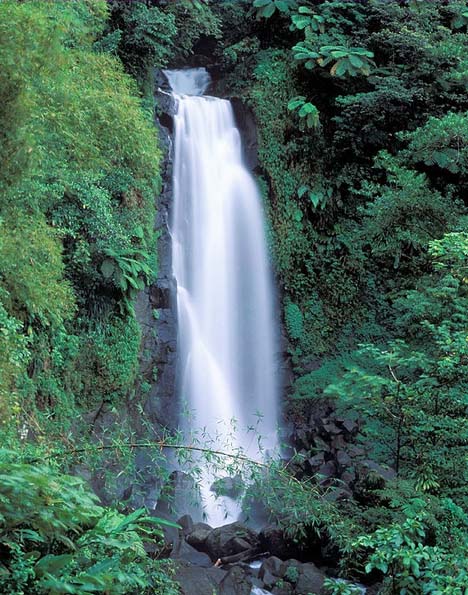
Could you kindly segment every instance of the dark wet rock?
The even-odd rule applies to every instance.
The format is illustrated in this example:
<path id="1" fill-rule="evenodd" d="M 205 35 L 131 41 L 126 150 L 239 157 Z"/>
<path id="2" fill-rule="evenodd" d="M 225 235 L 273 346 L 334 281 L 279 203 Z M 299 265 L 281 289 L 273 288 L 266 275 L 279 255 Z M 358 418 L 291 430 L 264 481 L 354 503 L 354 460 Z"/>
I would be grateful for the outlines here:
<path id="1" fill-rule="evenodd" d="M 317 451 L 327 453 L 331 451 L 331 447 L 329 443 L 328 443 L 323 439 L 316 435 L 313 439 L 313 446 L 315 451 Z"/>
<path id="2" fill-rule="evenodd" d="M 335 477 L 337 472 L 335 464 L 331 461 L 329 461 L 321 466 L 317 471 L 320 476 L 322 476 L 322 482 L 324 482 L 329 479 Z"/>
<path id="3" fill-rule="evenodd" d="M 207 539 L 213 529 L 207 525 L 203 523 L 196 523 L 193 528 L 191 532 L 186 537 L 186 541 L 191 545 L 200 551 L 205 552 L 207 551 L 206 544 Z"/>
<path id="4" fill-rule="evenodd" d="M 189 535 L 194 529 L 194 524 L 193 520 L 191 516 L 187 514 L 185 514 L 177 520 L 177 524 L 180 525 L 184 535 L 185 536 Z"/>
<path id="5" fill-rule="evenodd" d="M 293 586 L 289 583 L 284 581 L 280 583 L 280 586 L 276 585 L 271 592 L 274 595 L 293 595 L 294 591 L 294 590 Z"/>
<path id="6" fill-rule="evenodd" d="M 309 595 L 313 593 L 316 595 L 322 595 L 325 593 L 323 586 L 325 576 L 312 562 L 300 565 L 298 577 L 295 587 L 295 595 Z"/>
<path id="7" fill-rule="evenodd" d="M 280 579 L 284 576 L 285 568 L 283 561 L 278 558 L 274 556 L 269 557 L 263 562 L 259 572 L 259 577 L 263 582 L 265 588 L 269 590 L 273 589 Z"/>
<path id="8" fill-rule="evenodd" d="M 347 469 L 341 476 L 341 480 L 347 484 L 350 485 L 354 483 L 356 479 L 356 474 L 354 470 L 355 469 Z"/>
<path id="9" fill-rule="evenodd" d="M 197 566 L 205 568 L 209 568 L 213 566 L 211 558 L 205 553 L 199 551 L 187 543 L 186 541 L 182 540 L 176 549 L 172 551 L 171 558 L 175 560 L 183 560 Z"/>
<path id="10" fill-rule="evenodd" d="M 220 595 L 250 595 L 252 586 L 252 581 L 245 571 L 240 566 L 235 566 L 230 569 L 225 577 L 221 580 L 219 591 Z"/>
<path id="11" fill-rule="evenodd" d="M 335 451 L 346 448 L 347 446 L 347 441 L 344 435 L 342 434 L 337 434 L 339 435 L 334 435 L 331 439 L 330 444 L 331 448 Z"/>
<path id="12" fill-rule="evenodd" d="M 339 465 L 345 468 L 346 468 L 351 465 L 352 461 L 352 460 L 348 453 L 342 450 L 341 450 L 339 451 L 338 451 L 336 456 L 336 460 L 338 464 Z"/>
<path id="13" fill-rule="evenodd" d="M 347 447 L 347 449 L 349 453 L 352 458 L 359 458 L 365 456 L 366 452 L 364 448 L 356 445 L 352 444 Z"/>
<path id="14" fill-rule="evenodd" d="M 250 564 L 241 562 L 243 563 L 239 564 L 251 578 L 253 580 L 257 580 L 257 583 L 254 583 L 258 586 L 262 586 L 259 584 L 261 583 L 261 579 L 259 579 L 260 567 L 251 567 Z"/>
<path id="15" fill-rule="evenodd" d="M 311 445 L 309 432 L 306 427 L 297 427 L 293 437 L 294 443 L 298 449 L 304 449 L 302 448 L 308 449 Z"/>
<path id="16" fill-rule="evenodd" d="M 241 99 L 234 97 L 231 101 L 237 126 L 241 135 L 245 161 L 247 166 L 252 170 L 258 166 L 258 151 L 257 130 L 255 120 L 251 110 Z"/>
<path id="17" fill-rule="evenodd" d="M 209 534 L 204 543 L 205 551 L 211 556 L 212 560 L 216 560 L 220 558 L 238 553 L 246 549 L 258 547 L 259 542 L 257 533 L 251 529 L 238 522 L 236 522 L 213 529 Z"/>
<path id="18" fill-rule="evenodd" d="M 263 575 L 262 580 L 263 584 L 266 589 L 270 590 L 274 587 L 278 580 L 278 577 L 272 574 L 268 571 L 265 571 Z"/>
<path id="19" fill-rule="evenodd" d="M 262 589 L 263 591 L 264 586 L 262 581 L 260 579 L 253 577 L 250 578 L 252 584 L 252 588 Z"/>
<path id="20" fill-rule="evenodd" d="M 323 452 L 321 452 L 309 458 L 308 457 L 307 462 L 311 470 L 315 471 L 317 468 L 324 464 L 325 460 L 325 456 Z"/>
<path id="21" fill-rule="evenodd" d="M 339 434 L 342 432 L 342 429 L 340 428 L 334 423 L 326 419 L 322 419 L 322 425 L 321 427 L 322 433 L 326 438 L 330 435 Z"/>
<path id="22" fill-rule="evenodd" d="M 357 433 L 358 431 L 358 423 L 354 420 L 345 419 L 342 421 L 342 425 L 346 432 L 353 435 Z"/>
<path id="23" fill-rule="evenodd" d="M 172 524 L 168 525 L 161 525 L 161 531 L 162 529 L 165 544 L 164 548 L 170 556 L 179 549 L 184 541 L 184 537 L 182 531 L 178 528 L 174 518 L 171 514 L 158 510 L 148 510 L 149 514 L 153 517 L 160 518 Z"/>
<path id="24" fill-rule="evenodd" d="M 204 568 L 195 566 L 185 561 L 177 561 L 175 564 L 175 572 L 174 579 L 179 583 L 180 587 L 181 595 L 210 595 L 219 593 L 219 585 L 226 575 L 226 572 L 218 568 L 213 567 L 209 568 Z"/>
<path id="25" fill-rule="evenodd" d="M 379 582 L 378 584 L 374 584 L 369 586 L 366 586 L 366 595 L 378 595 L 381 591 L 382 586 Z"/>
<path id="26" fill-rule="evenodd" d="M 251 549 L 252 548 L 252 544 L 248 541 L 245 539 L 241 537 L 234 537 L 229 542 L 230 546 L 234 551 L 234 553 L 236 553 Z"/>
<path id="27" fill-rule="evenodd" d="M 282 560 L 276 556 L 272 556 L 266 559 L 265 559 L 260 568 L 259 574 L 259 578 L 263 578 L 264 575 L 267 571 L 276 577 L 283 577 L 285 570 L 285 566 Z"/>
<path id="28" fill-rule="evenodd" d="M 177 108 L 176 103 L 171 93 L 171 89 L 168 81 L 163 71 L 159 69 L 155 71 L 155 94 L 154 92 L 156 103 L 156 115 L 159 121 L 162 120 L 163 126 L 165 123 L 165 118 L 161 118 L 162 114 L 171 117 L 176 113 Z M 172 129 L 168 126 L 165 126 L 171 133 Z"/>
<path id="29" fill-rule="evenodd" d="M 177 334 L 176 288 L 172 273 L 172 253 L 169 226 L 172 197 L 172 181 L 173 149 L 171 136 L 172 120 L 176 107 L 164 75 L 161 71 L 156 71 L 156 89 L 160 89 L 155 93 L 156 111 L 155 125 L 158 132 L 159 144 L 163 150 L 163 157 L 161 168 L 163 186 L 157 198 L 157 212 L 154 230 L 158 233 L 158 260 L 159 264 L 158 277 L 152 285 L 139 293 L 135 306 L 136 317 L 141 329 L 142 337 L 140 359 L 140 373 L 145 385 L 150 387 L 147 393 L 144 409 L 152 423 L 174 428 L 178 425 L 179 406 L 175 397 Z M 143 385 L 138 389 L 143 393 Z"/>

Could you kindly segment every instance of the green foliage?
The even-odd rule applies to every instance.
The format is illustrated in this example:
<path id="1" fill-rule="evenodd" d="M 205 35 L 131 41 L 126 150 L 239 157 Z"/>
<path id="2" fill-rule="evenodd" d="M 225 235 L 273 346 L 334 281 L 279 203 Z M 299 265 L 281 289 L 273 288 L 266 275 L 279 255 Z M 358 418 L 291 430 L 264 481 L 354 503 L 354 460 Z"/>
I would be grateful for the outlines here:
<path id="1" fill-rule="evenodd" d="M 455 221 L 457 209 L 451 200 L 451 196 L 443 196 L 437 190 L 431 189 L 426 175 L 404 167 L 386 153 L 381 153 L 376 163 L 386 169 L 387 177 L 387 184 L 379 186 L 369 185 L 363 182 L 363 192 L 372 199 L 360 210 L 364 216 L 362 232 L 362 241 L 369 244 L 376 259 L 387 261 L 387 266 L 392 266 L 396 269 L 400 266 L 404 266 L 409 259 L 413 264 L 418 257 L 424 258 L 424 253 L 431 239 L 438 236 Z"/>
<path id="2" fill-rule="evenodd" d="M 325 18 L 321 15 L 315 14 L 312 8 L 305 6 L 299 6 L 297 13 L 292 15 L 291 20 L 292 21 L 291 28 L 292 29 L 304 30 L 306 38 L 309 37 L 318 32 L 323 33 L 324 31 L 324 24 Z"/>
<path id="3" fill-rule="evenodd" d="M 291 99 L 288 103 L 288 109 L 292 111 L 298 110 L 298 116 L 304 119 L 308 128 L 318 128 L 320 124 L 319 113 L 318 109 L 314 105 L 309 102 L 307 102 L 304 96 L 298 96 Z"/>
<path id="4" fill-rule="evenodd" d="M 174 41 L 172 52 L 172 58 L 179 61 L 186 60 L 193 53 L 196 43 L 204 36 L 210 38 L 219 39 L 221 36 L 221 23 L 210 2 L 206 0 L 181 0 L 177 2 L 169 3 L 167 9 L 169 13 L 174 15 L 177 29 L 177 36 Z"/>
<path id="5" fill-rule="evenodd" d="M 5 215 L 1 225 L 2 235 L 0 246 L 1 273 L 5 304 L 15 317 L 30 324 L 36 321 L 44 326 L 59 325 L 66 319 L 73 315 L 74 301 L 70 286 L 63 278 L 64 268 L 58 234 L 49 226 L 41 215 L 25 217 L 17 211 Z"/>
<path id="6" fill-rule="evenodd" d="M 355 541 L 352 547 L 365 549 L 368 553 L 365 569 L 367 573 L 378 569 L 385 577 L 382 594 L 437 594 L 446 595 L 450 594 L 465 595 L 468 577 L 468 568 L 466 564 L 466 549 L 468 545 L 466 538 L 466 515 L 464 521 L 464 526 L 458 528 L 465 532 L 461 542 L 456 544 L 453 549 L 448 549 L 446 544 L 434 545 L 425 545 L 427 526 L 427 515 L 421 508 L 422 501 L 415 500 L 406 508 L 407 518 L 402 522 L 378 529 L 372 535 L 362 536 Z"/>
<path id="7" fill-rule="evenodd" d="M 137 368 L 139 333 L 131 314 L 136 291 L 151 282 L 155 272 L 154 195 L 160 188 L 159 169 L 160 154 L 150 112 L 143 111 L 134 81 L 124 73 L 121 63 L 95 42 L 106 28 L 107 10 L 106 2 L 3 2 L 0 9 L 1 93 L 6 110 L 1 115 L 3 169 L 0 178 L 1 191 L 0 294 L 5 327 L 1 345 L 6 357 L 1 387 L 2 398 L 12 402 L 4 411 L 16 409 L 18 398 L 39 426 L 54 416 L 58 433 L 68 426 L 79 408 L 103 399 L 123 399 L 131 391 Z M 93 365 L 80 355 L 91 344 L 95 347 Z M 110 322 L 108 330 L 103 330 L 100 318 Z M 20 336 L 12 340 L 13 327 Z M 92 386 L 99 392 L 89 395 Z M 95 333 L 90 340 L 89 327 Z"/>
<path id="8" fill-rule="evenodd" d="M 413 163 L 423 163 L 428 166 L 437 166 L 454 174 L 461 174 L 465 177 L 468 172 L 468 113 L 454 113 L 450 112 L 440 118 L 430 117 L 424 125 L 414 131 L 400 134 L 400 138 L 409 142 L 408 147 L 404 154 Z"/>
<path id="9" fill-rule="evenodd" d="M 217 55 L 225 55 L 223 92 L 242 97 L 253 111 L 258 128 L 259 166 L 269 191 L 266 206 L 273 255 L 280 283 L 289 350 L 296 375 L 290 407 L 308 408 L 307 400 L 333 397 L 340 411 L 363 422 L 358 439 L 368 454 L 383 464 L 396 466 L 399 478 L 382 492 L 358 482 L 355 500 L 339 504 L 342 514 L 371 534 L 372 547 L 365 552 L 346 543 L 342 549 L 343 569 L 362 577 L 366 554 L 388 558 L 384 593 L 466 593 L 466 525 L 440 509 L 461 507 L 456 515 L 467 514 L 467 341 L 466 138 L 468 69 L 465 1 L 354 2 L 342 0 L 304 2 L 281 12 L 272 1 L 250 2 L 256 22 L 246 12 L 240 32 L 224 24 L 225 39 Z M 408 514 L 400 505 L 416 494 L 426 505 L 426 510 Z M 403 536 L 405 547 L 413 556 L 413 568 L 394 544 Z M 227 59 L 231 48 L 242 48 L 242 60 L 236 57 Z M 345 583 L 328 584 L 333 593 L 349 588 Z M 424 536 L 412 532 L 413 521 L 421 524 Z M 295 510 L 285 495 L 285 510 Z M 371 567 L 373 578 L 383 572 Z M 419 584 L 414 569 L 419 564 Z M 295 524 L 293 512 L 287 519 Z"/>
<path id="10" fill-rule="evenodd" d="M 271 200 L 267 206 L 274 257 L 286 298 L 297 305 L 303 314 L 308 337 L 295 356 L 297 364 L 326 350 L 333 352 L 337 339 L 350 346 L 368 337 L 367 320 L 372 317 L 375 337 L 390 336 L 398 315 L 391 306 L 394 294 L 406 288 L 409 279 L 418 279 L 428 268 L 428 242 L 455 228 L 466 207 L 461 203 L 466 193 L 464 143 L 467 36 L 453 31 L 452 24 L 466 8 L 466 2 L 368 3 L 332 0 L 295 6 L 289 13 L 273 12 L 266 26 L 248 24 L 238 37 L 230 30 L 228 47 L 243 47 L 242 65 L 232 60 L 224 65 L 231 70 L 226 81 L 252 106 L 258 125 L 260 163 L 269 186 Z M 320 324 L 310 310 L 312 302 L 323 317 Z M 253 8 L 273 11 L 271 1 Z"/>
<path id="11" fill-rule="evenodd" d="M 329 496 L 333 490 L 319 486 L 315 478 L 304 478 L 300 481 L 290 474 L 279 461 L 270 461 L 267 468 L 254 468 L 251 472 L 248 482 L 246 497 L 243 502 L 243 506 L 247 508 L 247 514 L 250 501 L 261 503 L 270 520 L 281 528 L 286 538 L 298 544 L 316 541 L 319 537 L 324 540 L 329 539 L 335 547 L 340 548 L 351 542 L 351 536 L 356 533 L 352 520 L 342 517 L 339 511 Z M 294 464 L 294 457 L 289 464 Z"/>
<path id="12" fill-rule="evenodd" d="M 128 251 L 119 253 L 109 248 L 104 251 L 107 257 L 101 264 L 101 271 L 105 279 L 113 278 L 116 286 L 124 292 L 128 292 L 132 290 L 141 290 L 152 281 L 154 271 L 149 264 L 150 255 L 146 251 L 135 249 L 131 249 Z"/>
<path id="13" fill-rule="evenodd" d="M 303 333 L 303 318 L 302 313 L 299 307 L 295 303 L 291 302 L 287 302 L 285 306 L 285 321 L 287 330 L 290 337 L 294 339 L 300 339 Z"/>
<path id="14" fill-rule="evenodd" d="M 167 14 L 155 6 L 149 7 L 143 2 L 121 2 L 117 0 L 111 3 L 113 19 L 117 21 L 120 33 L 119 48 L 119 53 L 125 64 L 129 65 L 135 74 L 141 74 L 151 67 L 158 66 L 165 66 L 170 56 L 174 38 L 177 33 L 174 15 Z"/>
<path id="15" fill-rule="evenodd" d="M 346 582 L 335 579 L 326 578 L 324 581 L 324 587 L 327 591 L 327 595 L 358 595 L 362 592 L 360 588 L 350 584 Z"/>
<path id="16" fill-rule="evenodd" d="M 138 360 L 140 348 L 141 331 L 133 315 L 129 314 L 122 317 L 113 315 L 106 318 L 99 324 L 93 326 L 80 336 L 80 346 L 75 365 L 79 372 L 79 377 L 74 379 L 80 383 L 75 390 L 81 404 L 87 408 L 91 409 L 103 402 L 110 403 L 117 405 L 124 402 L 126 396 L 131 395 L 134 388 L 138 370 Z"/>
<path id="17" fill-rule="evenodd" d="M 315 209 L 325 209 L 327 202 L 327 200 L 331 198 L 332 194 L 332 189 L 330 188 L 324 189 L 319 187 L 311 188 L 307 185 L 302 185 L 298 190 L 297 196 L 301 198 L 306 195 L 309 199 Z"/>
<path id="18" fill-rule="evenodd" d="M 256 10 L 256 19 L 261 19 L 263 18 L 267 19 L 274 15 L 277 12 L 281 14 L 287 14 L 298 5 L 296 0 L 253 0 L 253 6 Z"/>
<path id="19" fill-rule="evenodd" d="M 152 70 L 156 67 L 166 67 L 171 60 L 185 61 L 193 52 L 193 47 L 202 35 L 220 38 L 220 22 L 208 3 L 198 0 L 181 0 L 164 3 L 160 6 L 140 0 L 133 2 L 122 0 L 110 0 L 111 18 L 106 44 L 112 37 L 119 55 L 129 71 L 136 76 L 143 86 L 146 82 L 152 83 Z"/>
<path id="20" fill-rule="evenodd" d="M 366 49 L 353 47 L 349 48 L 344 46 L 322 46 L 316 49 L 309 39 L 305 41 L 298 43 L 294 48 L 294 58 L 299 61 L 304 61 L 304 65 L 308 70 L 312 70 L 318 66 L 324 68 L 332 64 L 329 72 L 333 76 L 341 77 L 362 75 L 369 76 L 373 63 L 372 59 L 374 54 Z"/>
<path id="21" fill-rule="evenodd" d="M 2 550 L 2 561 L 0 565 L 0 591 L 14 595 L 32 594 L 57 595 L 61 593 L 81 594 L 90 593 L 127 594 L 134 593 L 174 593 L 170 580 L 162 578 L 157 563 L 150 559 L 143 546 L 146 541 L 160 542 L 162 535 L 160 525 L 167 522 L 147 515 L 144 509 L 139 509 L 127 516 L 98 505 L 96 497 L 90 492 L 81 479 L 60 474 L 45 465 L 37 467 L 9 462 L 3 451 L 0 466 L 0 546 Z"/>
<path id="22" fill-rule="evenodd" d="M 18 399 L 16 392 L 16 383 L 17 377 L 25 372 L 29 354 L 27 347 L 27 338 L 21 333 L 22 325 L 20 321 L 9 315 L 9 314 L 0 302 L 0 408 L 1 412 L 0 423 L 6 423 L 12 415 L 18 415 L 20 409 Z"/>
<path id="23" fill-rule="evenodd" d="M 432 244 L 431 253 L 435 260 L 433 276 L 426 279 L 421 288 L 406 291 L 395 300 L 395 308 L 399 314 L 400 333 L 405 339 L 392 340 L 385 345 L 363 345 L 355 354 L 355 362 L 339 382 L 327 389 L 327 393 L 336 395 L 367 420 L 366 432 L 380 449 L 384 460 L 392 459 L 397 470 L 409 477 L 414 477 L 422 491 L 449 494 L 461 503 L 468 501 L 465 489 L 468 471 L 467 459 L 468 429 L 465 416 L 468 372 L 466 366 L 468 349 L 466 340 L 467 316 L 467 294 L 464 274 L 466 269 L 466 233 L 451 234 Z"/>

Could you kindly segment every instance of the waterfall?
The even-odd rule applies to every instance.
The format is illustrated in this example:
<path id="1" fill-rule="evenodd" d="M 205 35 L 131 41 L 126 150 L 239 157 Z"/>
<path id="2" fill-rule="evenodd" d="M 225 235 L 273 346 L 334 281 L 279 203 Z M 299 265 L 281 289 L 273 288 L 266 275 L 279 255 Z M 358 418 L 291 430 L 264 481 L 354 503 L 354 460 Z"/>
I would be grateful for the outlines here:
<path id="1" fill-rule="evenodd" d="M 193 414 L 192 428 L 203 428 L 214 440 L 209 446 L 222 449 L 242 449 L 248 456 L 260 460 L 265 456 L 257 450 L 258 434 L 246 428 L 257 427 L 265 450 L 276 448 L 277 440 L 277 382 L 274 356 L 276 349 L 276 327 L 273 314 L 273 289 L 265 237 L 265 227 L 260 195 L 252 176 L 243 163 L 241 142 L 230 101 L 203 95 L 210 83 L 209 74 L 202 68 L 165 72 L 177 103 L 174 136 L 174 199 L 171 231 L 173 271 L 177 284 L 178 332 L 178 394 Z M 228 513 L 218 510 L 209 489 L 209 480 L 205 478 L 201 487 L 209 523 L 215 525 L 235 519 L 239 512 L 236 503 L 223 501 Z"/>

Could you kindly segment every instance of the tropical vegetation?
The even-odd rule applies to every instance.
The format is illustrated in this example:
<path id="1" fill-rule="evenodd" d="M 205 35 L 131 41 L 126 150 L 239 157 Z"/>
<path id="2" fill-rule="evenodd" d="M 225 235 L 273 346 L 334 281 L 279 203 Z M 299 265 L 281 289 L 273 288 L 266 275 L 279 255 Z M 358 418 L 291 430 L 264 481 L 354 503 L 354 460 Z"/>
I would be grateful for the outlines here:
<path id="1" fill-rule="evenodd" d="M 161 185 L 162 144 L 155 129 L 154 74 L 158 68 L 203 64 L 215 73 L 215 93 L 239 99 L 256 120 L 258 141 L 257 177 L 267 214 L 269 246 L 278 282 L 288 361 L 294 380 L 284 404 L 288 420 L 305 422 L 325 403 L 344 418 L 357 421 L 355 441 L 380 468 L 391 467 L 392 479 L 370 477 L 358 497 L 329 503 L 317 477 L 301 473 L 285 484 L 277 473 L 255 475 L 254 484 L 275 519 L 297 542 L 319 532 L 339 554 L 343 577 L 380 581 L 382 594 L 466 595 L 468 591 L 468 33 L 468 6 L 464 0 L 174 0 L 75 0 L 4 0 L 0 5 L 0 394 L 0 593 L 176 593 L 169 566 L 148 553 L 148 541 L 161 545 L 161 522 L 141 509 L 126 511 L 115 502 L 99 503 L 82 478 L 132 464 L 136 431 L 130 411 L 143 415 L 146 386 L 140 374 L 141 332 L 134 310 L 138 295 L 154 281 L 158 268 L 154 222 Z M 117 416 L 115 433 L 102 437 L 92 425 L 103 406 Z M 340 582 L 329 581 L 330 593 L 344 592 Z M 88 460 L 72 455 L 84 446 Z"/>

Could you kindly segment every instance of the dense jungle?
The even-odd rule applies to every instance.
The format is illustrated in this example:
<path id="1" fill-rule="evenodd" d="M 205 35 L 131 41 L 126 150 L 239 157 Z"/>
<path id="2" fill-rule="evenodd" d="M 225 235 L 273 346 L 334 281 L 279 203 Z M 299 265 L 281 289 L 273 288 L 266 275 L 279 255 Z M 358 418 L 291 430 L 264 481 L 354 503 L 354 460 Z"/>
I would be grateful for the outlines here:
<path id="1" fill-rule="evenodd" d="M 0 0 L 0 593 L 7 595 L 105 594 L 110 595 L 468 595 L 468 4 L 462 0 Z M 176 104 L 164 71 L 204 67 L 211 77 L 208 95 L 231 100 L 248 167 L 260 191 L 274 283 L 279 340 L 275 354 L 280 386 L 279 455 L 257 461 L 242 451 L 219 446 L 201 430 L 188 438 L 182 428 L 188 415 L 176 395 L 177 325 L 170 257 Z M 215 528 L 197 517 L 192 499 L 203 467 L 222 470 L 217 491 L 242 498 L 243 518 Z"/>

